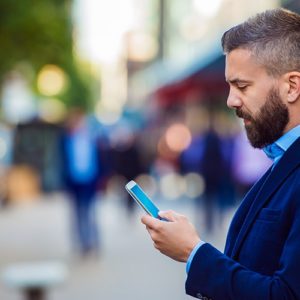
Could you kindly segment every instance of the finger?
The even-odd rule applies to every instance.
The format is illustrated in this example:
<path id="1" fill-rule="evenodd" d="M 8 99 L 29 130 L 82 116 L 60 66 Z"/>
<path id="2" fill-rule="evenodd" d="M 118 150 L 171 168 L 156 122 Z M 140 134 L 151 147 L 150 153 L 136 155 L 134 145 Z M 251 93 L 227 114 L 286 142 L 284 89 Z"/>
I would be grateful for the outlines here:
<path id="1" fill-rule="evenodd" d="M 161 222 L 159 220 L 152 217 L 148 215 L 144 215 L 143 217 L 142 215 L 141 222 L 149 228 L 152 229 L 156 227 L 157 227 L 157 222 Z"/>
<path id="2" fill-rule="evenodd" d="M 155 242 L 154 241 L 153 245 L 156 249 L 160 251 L 160 249 L 159 245 Z"/>
<path id="3" fill-rule="evenodd" d="M 177 215 L 174 211 L 170 210 L 166 211 L 160 211 L 159 214 L 160 217 L 169 221 L 173 221 L 172 222 L 176 221 L 177 217 Z"/>
<path id="4" fill-rule="evenodd" d="M 155 231 L 148 227 L 146 227 L 147 230 L 152 240 L 154 240 L 155 232 Z"/>
<path id="5" fill-rule="evenodd" d="M 147 230 L 150 236 L 150 237 L 155 244 L 158 240 L 157 238 L 158 238 L 157 232 L 156 231 L 151 229 L 148 227 L 146 227 Z"/>

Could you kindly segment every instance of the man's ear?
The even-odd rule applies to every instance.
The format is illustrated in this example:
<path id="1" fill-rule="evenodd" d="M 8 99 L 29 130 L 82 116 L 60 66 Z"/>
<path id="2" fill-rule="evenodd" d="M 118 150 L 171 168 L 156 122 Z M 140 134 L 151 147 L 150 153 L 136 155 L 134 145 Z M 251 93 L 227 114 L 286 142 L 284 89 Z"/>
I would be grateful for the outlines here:
<path id="1" fill-rule="evenodd" d="M 299 72 L 293 71 L 295 72 L 290 72 L 285 75 L 287 75 L 288 87 L 289 85 L 287 96 L 287 100 L 289 103 L 293 103 L 297 101 L 300 97 L 300 72 Z"/>

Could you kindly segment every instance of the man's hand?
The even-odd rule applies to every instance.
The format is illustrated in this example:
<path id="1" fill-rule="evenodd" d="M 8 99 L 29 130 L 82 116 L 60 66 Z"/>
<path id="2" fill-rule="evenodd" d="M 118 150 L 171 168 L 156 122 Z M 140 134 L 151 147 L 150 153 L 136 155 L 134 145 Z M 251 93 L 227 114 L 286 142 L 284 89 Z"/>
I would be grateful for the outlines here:
<path id="1" fill-rule="evenodd" d="M 160 217 L 168 220 L 169 222 L 164 221 L 156 219 L 148 215 L 143 216 L 141 220 L 143 224 L 145 224 L 148 231 L 154 243 L 154 247 L 164 254 L 177 261 L 186 262 L 191 252 L 198 243 L 200 239 L 196 231 L 194 226 L 189 222 L 186 216 L 178 214 L 172 211 L 168 211 L 164 212 L 160 212 L 159 215 Z"/>

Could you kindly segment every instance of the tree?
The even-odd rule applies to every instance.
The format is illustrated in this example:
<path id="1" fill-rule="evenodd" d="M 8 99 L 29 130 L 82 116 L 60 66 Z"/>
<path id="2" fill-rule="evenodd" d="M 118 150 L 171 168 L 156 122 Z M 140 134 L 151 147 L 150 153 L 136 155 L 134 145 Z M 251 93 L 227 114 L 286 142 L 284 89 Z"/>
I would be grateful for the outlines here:
<path id="1" fill-rule="evenodd" d="M 71 7 L 71 0 L 1 0 L 0 5 L 0 83 L 1 84 L 6 73 L 15 68 L 18 64 L 29 65 L 34 75 L 29 79 L 29 73 L 24 74 L 32 85 L 33 89 L 36 89 L 36 77 L 40 69 L 46 64 L 54 64 L 60 67 L 65 71 L 69 78 L 69 87 L 60 98 L 65 102 L 67 106 L 80 106 L 87 109 L 91 107 L 91 93 L 86 82 L 80 73 L 73 56 L 73 49 Z"/>

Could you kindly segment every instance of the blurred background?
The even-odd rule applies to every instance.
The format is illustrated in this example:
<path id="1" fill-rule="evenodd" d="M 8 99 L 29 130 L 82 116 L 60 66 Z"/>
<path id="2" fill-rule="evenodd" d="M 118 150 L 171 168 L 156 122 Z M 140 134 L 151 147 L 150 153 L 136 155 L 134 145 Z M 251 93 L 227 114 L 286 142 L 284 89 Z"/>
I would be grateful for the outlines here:
<path id="1" fill-rule="evenodd" d="M 223 251 L 227 230 L 231 217 L 245 192 L 271 164 L 260 150 L 253 150 L 248 143 L 240 123 L 226 106 L 228 89 L 224 79 L 224 59 L 219 39 L 225 30 L 258 12 L 275 7 L 285 7 L 300 13 L 300 0 L 185 0 L 65 0 L 21 1 L 1 0 L 0 5 L 0 265 L 0 298 L 7 300 L 28 299 L 73 300 L 120 299 L 188 299 L 184 292 L 185 265 L 171 261 L 156 251 L 140 219 L 143 212 L 125 192 L 124 186 L 128 180 L 136 180 L 161 209 L 172 209 L 187 215 L 196 226 L 202 238 Z"/>

